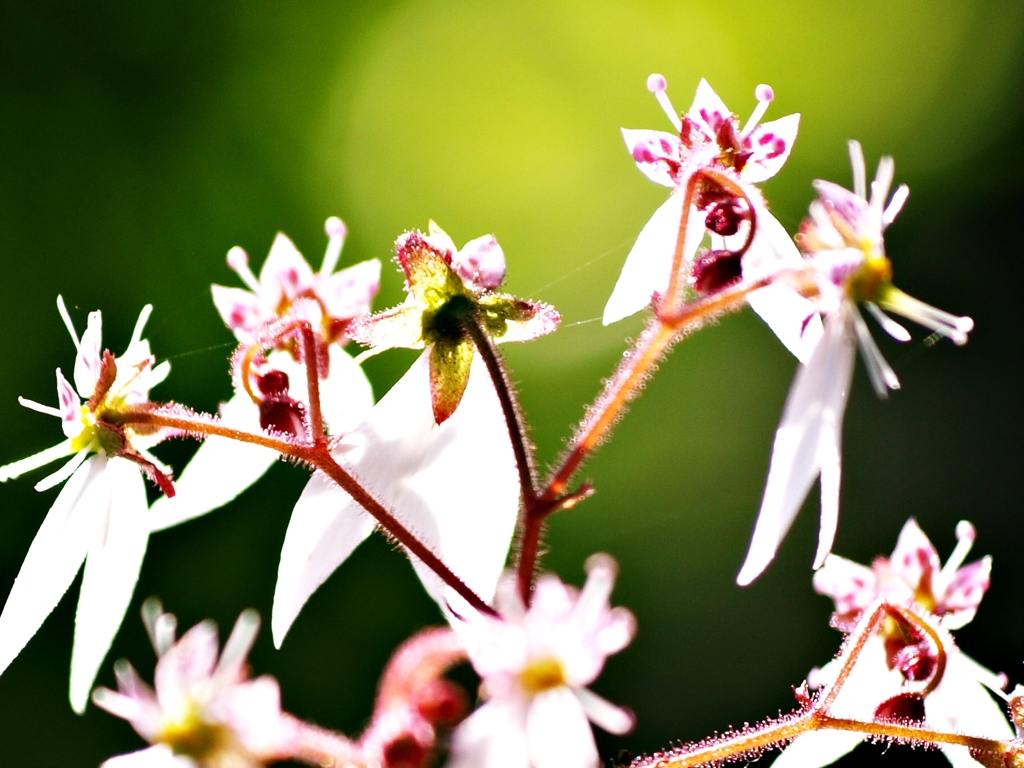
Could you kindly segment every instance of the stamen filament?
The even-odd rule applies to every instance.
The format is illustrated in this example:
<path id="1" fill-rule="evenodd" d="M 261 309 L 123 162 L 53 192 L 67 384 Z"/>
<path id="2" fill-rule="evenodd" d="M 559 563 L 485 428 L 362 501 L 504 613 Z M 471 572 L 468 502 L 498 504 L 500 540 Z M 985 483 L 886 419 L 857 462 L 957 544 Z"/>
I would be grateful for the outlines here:
<path id="1" fill-rule="evenodd" d="M 332 216 L 325 221 L 325 231 L 329 239 L 328 244 L 319 274 L 326 277 L 333 273 L 337 265 L 347 232 L 346 226 L 340 218 Z"/>
<path id="2" fill-rule="evenodd" d="M 870 379 L 877 396 L 882 399 L 888 398 L 888 389 L 896 390 L 901 387 L 898 378 L 882 354 L 858 310 L 854 306 L 851 311 L 853 325 L 859 342 L 859 347 Z"/>
<path id="3" fill-rule="evenodd" d="M 940 594 L 946 590 L 965 560 L 973 546 L 976 536 L 976 532 L 973 525 L 965 520 L 961 520 L 956 527 L 957 544 L 935 579 L 933 585 L 933 590 L 936 594 Z"/>
<path id="4" fill-rule="evenodd" d="M 741 139 L 746 138 L 759 123 L 774 98 L 774 93 L 770 86 L 761 83 L 755 90 L 755 95 L 758 100 L 758 103 L 740 134 Z"/>
<path id="5" fill-rule="evenodd" d="M 879 324 L 885 332 L 898 341 L 903 342 L 909 342 L 912 338 L 910 333 L 901 325 L 887 315 L 873 302 L 865 302 L 864 305 L 868 311 Z"/>
<path id="6" fill-rule="evenodd" d="M 682 130 L 682 123 L 679 116 L 666 93 L 667 83 L 665 79 L 662 75 L 656 73 L 650 75 L 647 81 L 648 90 L 654 94 L 658 102 L 678 133 Z"/>
<path id="7" fill-rule="evenodd" d="M 909 195 L 909 187 L 905 184 L 901 184 L 894 193 L 883 213 L 882 218 L 882 224 L 883 228 L 887 227 L 891 224 L 902 209 Z"/>
<path id="8" fill-rule="evenodd" d="M 925 303 L 890 285 L 879 297 L 878 304 L 883 308 L 896 313 L 949 338 L 958 345 L 967 343 L 967 334 L 975 327 L 971 317 L 956 316 Z"/>
<path id="9" fill-rule="evenodd" d="M 235 246 L 230 249 L 227 255 L 227 263 L 230 268 L 237 273 L 247 287 L 254 293 L 259 295 L 262 289 L 258 280 L 249 266 L 249 260 L 246 251 L 239 246 Z"/>

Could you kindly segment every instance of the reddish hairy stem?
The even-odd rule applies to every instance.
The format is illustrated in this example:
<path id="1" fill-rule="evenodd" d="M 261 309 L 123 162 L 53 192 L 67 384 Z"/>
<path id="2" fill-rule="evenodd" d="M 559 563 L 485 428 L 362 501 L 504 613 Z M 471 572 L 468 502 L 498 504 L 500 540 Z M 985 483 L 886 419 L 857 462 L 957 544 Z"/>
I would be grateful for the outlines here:
<path id="1" fill-rule="evenodd" d="M 685 189 L 683 204 L 669 279 L 669 282 L 664 299 L 675 309 L 679 292 L 680 274 L 682 269 L 684 253 L 686 234 L 696 186 L 700 179 L 699 173 L 695 173 L 690 176 Z"/>
<path id="2" fill-rule="evenodd" d="M 299 326 L 303 354 L 307 377 L 307 385 L 310 429 L 313 442 L 320 441 L 324 435 L 324 427 L 322 413 L 319 383 L 319 371 L 316 341 L 311 325 L 308 321 L 302 321 Z"/>
<path id="3" fill-rule="evenodd" d="M 282 714 L 283 720 L 295 730 L 295 743 L 290 754 L 281 756 L 282 759 L 290 759 L 320 768 L 330 767 L 351 766 L 355 768 L 364 768 L 366 762 L 361 759 L 357 745 L 342 735 L 305 722 L 289 714 Z"/>
<path id="4" fill-rule="evenodd" d="M 469 318 L 465 324 L 466 329 L 486 366 L 499 400 L 506 423 L 518 470 L 523 503 L 527 511 L 532 507 L 536 494 L 535 474 L 530 446 L 525 435 L 525 430 L 513 389 L 499 355 L 476 318 Z"/>
<path id="5" fill-rule="evenodd" d="M 964 746 L 977 753 L 985 753 L 1001 757 L 1009 753 L 1012 742 L 938 731 L 922 727 L 892 722 L 863 721 L 851 718 L 837 718 L 827 712 L 846 682 L 851 671 L 858 661 L 867 640 L 879 629 L 879 625 L 886 615 L 896 614 L 925 631 L 937 645 L 940 653 L 944 653 L 941 637 L 913 611 L 901 606 L 880 602 L 865 610 L 843 649 L 844 663 L 835 681 L 808 710 L 738 733 L 679 748 L 634 762 L 630 768 L 690 768 L 757 756 L 768 749 L 779 746 L 805 732 L 824 730 L 841 730 L 900 741 L 934 746 L 944 744 Z"/>
<path id="6" fill-rule="evenodd" d="M 218 436 L 266 447 L 315 467 L 327 475 L 373 517 L 381 527 L 477 610 L 493 616 L 495 611 L 489 606 L 457 576 L 424 544 L 340 465 L 336 462 L 325 444 L 306 446 L 285 439 L 263 434 L 253 434 L 224 426 L 210 419 L 167 414 L 157 411 L 146 410 L 125 413 L 121 420 L 121 424 L 145 424 L 184 432 L 191 435 Z"/>

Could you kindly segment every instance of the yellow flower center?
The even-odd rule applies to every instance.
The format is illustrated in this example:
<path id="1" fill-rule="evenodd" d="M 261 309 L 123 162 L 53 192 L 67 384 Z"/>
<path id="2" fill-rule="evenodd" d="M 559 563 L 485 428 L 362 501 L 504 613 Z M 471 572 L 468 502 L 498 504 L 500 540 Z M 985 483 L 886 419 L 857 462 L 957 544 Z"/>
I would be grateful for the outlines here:
<path id="1" fill-rule="evenodd" d="M 534 695 L 565 684 L 565 679 L 563 666 L 558 660 L 551 657 L 544 657 L 530 662 L 520 674 L 519 679 L 522 688 L 530 694 Z"/>
<path id="2" fill-rule="evenodd" d="M 175 754 L 187 756 L 199 761 L 209 758 L 224 747 L 229 738 L 229 731 L 220 725 L 203 721 L 193 706 L 181 718 L 165 723 L 155 741 L 168 745 Z"/>
<path id="3" fill-rule="evenodd" d="M 873 249 L 865 247 L 864 249 L 867 259 L 851 277 L 848 286 L 848 290 L 852 298 L 857 301 L 877 301 L 884 288 L 892 283 L 892 269 L 890 260 L 885 256 L 872 253 Z"/>

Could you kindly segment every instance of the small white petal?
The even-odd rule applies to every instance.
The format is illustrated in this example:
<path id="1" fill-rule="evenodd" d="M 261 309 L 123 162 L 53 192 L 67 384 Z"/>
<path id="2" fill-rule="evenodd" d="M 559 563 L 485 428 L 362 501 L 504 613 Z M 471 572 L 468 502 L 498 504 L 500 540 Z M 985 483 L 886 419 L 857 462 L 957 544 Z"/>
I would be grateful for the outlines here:
<path id="1" fill-rule="evenodd" d="M 749 584 L 768 566 L 792 523 L 821 467 L 822 445 L 833 451 L 839 434 L 853 371 L 854 349 L 848 313 L 842 308 L 827 319 L 824 334 L 807 364 L 798 370 L 785 407 L 780 425 L 776 433 L 765 493 L 746 560 L 737 578 L 739 585 Z"/>
<path id="2" fill-rule="evenodd" d="M 247 609 L 240 614 L 221 654 L 214 672 L 214 677 L 222 678 L 227 682 L 235 682 L 241 678 L 246 658 L 254 643 L 260 626 L 260 619 L 258 613 L 252 609 Z"/>
<path id="3" fill-rule="evenodd" d="M 607 325 L 632 315 L 650 305 L 653 293 L 663 293 L 667 290 L 674 253 L 677 241 L 684 196 L 680 193 L 674 193 L 657 210 L 641 231 L 624 264 L 612 294 L 605 307 L 602 322 Z M 688 222 L 683 258 L 685 265 L 691 261 L 705 232 L 704 217 L 693 207 Z"/>
<path id="4" fill-rule="evenodd" d="M 906 184 L 902 184 L 894 193 L 883 213 L 882 218 L 882 224 L 884 228 L 891 224 L 902 209 L 909 195 L 909 188 Z"/>
<path id="5" fill-rule="evenodd" d="M 590 721 L 607 732 L 617 735 L 624 735 L 630 732 L 635 724 L 635 717 L 629 711 L 610 702 L 587 689 L 583 688 L 574 691 Z"/>
<path id="6" fill-rule="evenodd" d="M 109 501 L 109 480 L 106 476 L 107 459 L 102 456 L 94 456 L 78 469 L 61 491 L 47 515 L 29 549 L 0 617 L 0 674 L 4 671 L 36 632 L 67 590 L 77 573 L 95 536 L 96 528 L 103 523 Z"/>
<path id="7" fill-rule="evenodd" d="M 580 703 L 569 688 L 561 686 L 537 695 L 530 704 L 526 728 L 531 767 L 536 768 L 595 768 L 600 763 L 590 725 Z"/>
<path id="8" fill-rule="evenodd" d="M 39 492 L 43 492 L 63 482 L 75 472 L 89 454 L 90 450 L 86 448 L 79 451 L 71 460 L 66 463 L 59 469 L 36 483 L 33 489 Z"/>
<path id="9" fill-rule="evenodd" d="M 849 140 L 848 147 L 853 174 L 853 190 L 856 195 L 866 200 L 867 196 L 866 167 L 862 146 L 857 140 Z"/>
<path id="10" fill-rule="evenodd" d="M 279 455 L 271 449 L 222 437 L 210 437 L 204 441 L 175 483 L 176 494 L 173 498 L 161 497 L 152 505 L 151 522 L 153 531 L 165 529 L 207 513 L 228 503 L 261 478 L 277 459 Z M 223 406 L 221 416 L 226 426 L 253 432 L 259 430 L 259 409 L 244 392 L 236 395 Z"/>
<path id="11" fill-rule="evenodd" d="M 97 673 L 124 618 L 132 598 L 147 546 L 149 532 L 148 509 L 144 479 L 136 465 L 126 459 L 115 458 L 108 460 L 106 472 L 110 481 L 109 509 L 105 535 L 93 544 L 87 557 L 77 612 L 71 667 L 70 697 L 72 708 L 80 713 L 84 710 Z"/>

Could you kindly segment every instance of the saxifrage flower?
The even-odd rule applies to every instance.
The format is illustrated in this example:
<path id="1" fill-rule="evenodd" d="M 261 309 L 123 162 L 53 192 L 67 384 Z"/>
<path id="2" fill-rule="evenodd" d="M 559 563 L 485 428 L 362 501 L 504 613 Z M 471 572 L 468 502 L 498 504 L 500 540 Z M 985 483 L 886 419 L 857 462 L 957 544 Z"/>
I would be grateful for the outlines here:
<path id="1" fill-rule="evenodd" d="M 482 679 L 481 691 L 486 702 L 456 730 L 448 768 L 595 768 L 600 762 L 588 720 L 609 732 L 622 735 L 633 728 L 633 714 L 605 700 L 587 688 L 600 674 L 606 658 L 627 646 L 635 633 L 635 619 L 627 609 L 608 606 L 618 567 L 608 555 L 596 555 L 587 560 L 588 579 L 579 593 L 550 574 L 539 579 L 529 609 L 524 606 L 513 579 L 505 580 L 499 593 L 499 617 L 478 616 L 454 626 L 463 637 L 471 662 Z"/>
<path id="2" fill-rule="evenodd" d="M 912 338 L 907 330 L 881 310 L 896 312 L 962 345 L 973 325 L 970 318 L 953 316 L 910 297 L 892 285 L 892 267 L 884 249 L 883 232 L 900 211 L 910 192 L 905 184 L 887 199 L 895 168 L 891 157 L 883 157 L 868 197 L 863 156 L 859 143 L 850 142 L 854 181 L 853 193 L 825 180 L 814 182 L 819 198 L 810 205 L 810 219 L 804 223 L 797 241 L 806 256 L 800 269 L 785 272 L 779 279 L 814 301 L 824 319 L 824 334 L 808 361 L 798 369 L 775 438 L 765 492 L 748 555 L 736 581 L 747 585 L 769 565 L 816 477 L 821 476 L 821 524 L 814 565 L 819 568 L 830 551 L 838 522 L 842 423 L 852 378 L 856 347 L 860 348 L 872 384 L 880 398 L 900 385 L 895 373 L 882 356 L 857 306 L 862 303 L 884 330 L 900 342 Z"/>
<path id="3" fill-rule="evenodd" d="M 127 411 L 147 407 L 150 389 L 167 378 L 169 363 L 156 363 L 142 334 L 152 306 L 144 307 L 125 353 L 117 357 L 102 348 L 102 318 L 99 311 L 90 313 L 86 332 L 79 338 L 61 297 L 57 305 L 77 348 L 73 387 L 57 369 L 58 408 L 46 406 L 21 398 L 24 406 L 60 418 L 66 439 L 54 447 L 0 469 L 0 481 L 10 479 L 66 456 L 72 459 L 36 486 L 41 492 L 67 480 L 30 547 L 0 617 L 0 672 L 4 671 L 36 632 L 67 590 L 85 561 L 85 570 L 77 609 L 70 679 L 70 701 L 76 712 L 84 710 L 92 684 L 128 608 L 146 551 L 150 527 L 148 504 L 143 476 L 148 475 L 168 494 L 173 494 L 169 471 L 147 450 L 168 435 L 156 430 L 119 423 Z"/>
<path id="4" fill-rule="evenodd" d="M 987 691 L 1002 693 L 1006 679 L 989 671 L 958 649 L 945 630 L 958 629 L 971 621 L 989 585 L 990 556 L 963 566 L 975 538 L 974 527 L 962 520 L 956 528 L 958 545 L 943 566 L 935 549 L 913 518 L 904 526 L 891 557 L 877 557 L 870 568 L 831 554 L 813 579 L 815 590 L 835 600 L 835 626 L 850 630 L 866 609 L 880 600 L 909 606 L 933 620 L 946 638 L 943 649 L 944 668 L 938 673 L 936 652 L 925 637 L 915 636 L 914 629 L 887 618 L 866 645 L 832 706 L 832 715 L 866 720 L 912 717 L 935 729 L 997 739 L 1009 738 L 1014 734 L 1001 707 Z M 774 763 L 777 768 L 820 768 L 844 756 L 865 738 L 862 734 L 827 730 L 800 735 Z M 978 765 L 965 746 L 943 745 L 942 750 L 955 768 L 974 768 Z M 838 659 L 818 670 L 808 679 L 817 687 L 831 683 L 839 672 Z M 932 690 L 920 697 L 908 692 L 919 682 L 935 674 L 942 674 Z"/>

